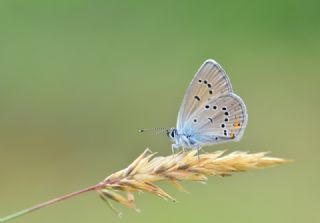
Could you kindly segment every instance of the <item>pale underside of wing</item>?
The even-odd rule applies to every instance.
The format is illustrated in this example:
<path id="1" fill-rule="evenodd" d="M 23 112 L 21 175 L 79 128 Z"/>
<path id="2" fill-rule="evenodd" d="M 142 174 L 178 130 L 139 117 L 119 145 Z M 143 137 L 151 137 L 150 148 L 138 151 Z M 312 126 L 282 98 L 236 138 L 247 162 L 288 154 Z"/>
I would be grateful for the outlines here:
<path id="1" fill-rule="evenodd" d="M 205 145 L 219 143 L 225 141 L 236 141 L 240 139 L 243 134 L 245 128 L 247 123 L 247 112 L 246 107 L 243 101 L 240 97 L 233 93 L 226 93 L 228 94 L 221 95 L 208 101 L 202 105 L 197 106 L 197 110 L 193 113 L 187 121 L 187 125 L 182 129 L 182 133 L 190 136 L 190 139 L 196 144 L 201 145 Z"/>
<path id="2" fill-rule="evenodd" d="M 185 127 L 187 121 L 190 117 L 199 107 L 203 107 L 207 102 L 216 97 L 220 95 L 226 94 L 232 92 L 232 87 L 228 77 L 225 72 L 222 68 L 216 61 L 209 59 L 203 63 L 195 75 L 188 88 L 186 92 L 183 100 L 178 114 L 177 125 L 178 132 Z"/>

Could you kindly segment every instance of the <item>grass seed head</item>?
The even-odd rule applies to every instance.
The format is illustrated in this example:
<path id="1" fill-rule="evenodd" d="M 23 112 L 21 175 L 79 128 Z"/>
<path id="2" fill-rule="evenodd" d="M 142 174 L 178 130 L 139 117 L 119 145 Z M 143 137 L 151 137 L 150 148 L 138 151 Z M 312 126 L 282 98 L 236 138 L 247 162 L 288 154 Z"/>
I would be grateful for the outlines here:
<path id="1" fill-rule="evenodd" d="M 175 199 L 154 183 L 161 181 L 165 181 L 170 183 L 179 190 L 186 192 L 179 182 L 182 181 L 192 181 L 205 182 L 208 176 L 229 176 L 233 173 L 247 171 L 259 168 L 264 168 L 289 162 L 288 160 L 278 158 L 268 157 L 266 153 L 255 153 L 251 154 L 246 152 L 234 152 L 227 154 L 223 151 L 218 151 L 198 155 L 198 151 L 194 150 L 186 152 L 182 152 L 163 157 L 161 156 L 155 157 L 156 153 L 152 153 L 148 148 L 142 154 L 131 163 L 128 167 L 109 176 L 101 183 L 101 187 L 97 188 L 97 191 L 103 200 L 107 201 L 110 207 L 119 214 L 109 202 L 109 199 L 119 203 L 125 206 L 139 211 L 134 204 L 134 192 L 148 192 L 166 200 L 176 201 Z M 119 194 L 121 191 L 127 193 L 126 197 Z"/>

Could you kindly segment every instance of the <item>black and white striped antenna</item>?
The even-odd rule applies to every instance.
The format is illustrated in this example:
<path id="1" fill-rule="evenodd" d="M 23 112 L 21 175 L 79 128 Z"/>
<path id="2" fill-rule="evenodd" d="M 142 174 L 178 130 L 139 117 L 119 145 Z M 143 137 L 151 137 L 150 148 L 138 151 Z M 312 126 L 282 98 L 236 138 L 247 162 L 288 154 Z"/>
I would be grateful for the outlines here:
<path id="1" fill-rule="evenodd" d="M 163 128 L 159 127 L 161 128 L 157 127 L 159 128 L 154 128 L 140 129 L 139 131 L 140 133 L 154 131 L 157 133 L 160 133 L 168 130 L 168 128 Z"/>

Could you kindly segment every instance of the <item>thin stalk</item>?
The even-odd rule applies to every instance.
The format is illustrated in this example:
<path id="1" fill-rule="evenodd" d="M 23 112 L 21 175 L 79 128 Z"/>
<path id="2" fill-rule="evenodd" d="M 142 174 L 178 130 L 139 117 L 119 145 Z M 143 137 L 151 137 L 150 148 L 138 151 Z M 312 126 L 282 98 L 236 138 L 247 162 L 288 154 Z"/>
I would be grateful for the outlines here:
<path id="1" fill-rule="evenodd" d="M 34 206 L 20 211 L 7 216 L 3 218 L 0 218 L 0 222 L 6 222 L 10 220 L 14 219 L 21 216 L 32 212 L 43 208 L 54 204 L 67 199 L 71 198 L 90 191 L 96 190 L 102 187 L 104 185 L 102 184 L 101 183 L 96 185 L 88 187 L 84 189 L 74 192 L 58 197 L 42 203 L 38 204 Z"/>

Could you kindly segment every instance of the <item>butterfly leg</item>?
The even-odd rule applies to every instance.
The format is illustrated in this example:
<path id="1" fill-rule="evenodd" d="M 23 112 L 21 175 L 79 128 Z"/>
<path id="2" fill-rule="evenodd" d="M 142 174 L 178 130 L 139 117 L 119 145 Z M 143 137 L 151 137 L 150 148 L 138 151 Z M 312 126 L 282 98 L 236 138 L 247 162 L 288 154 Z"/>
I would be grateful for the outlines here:
<path id="1" fill-rule="evenodd" d="M 200 159 L 200 154 L 199 153 L 201 149 L 202 151 L 202 148 L 200 146 L 196 148 L 197 150 L 198 162 Z"/>
<path id="2" fill-rule="evenodd" d="M 175 150 L 179 148 L 180 147 L 176 144 L 172 144 L 171 148 L 172 146 L 172 154 L 175 154 Z"/>

